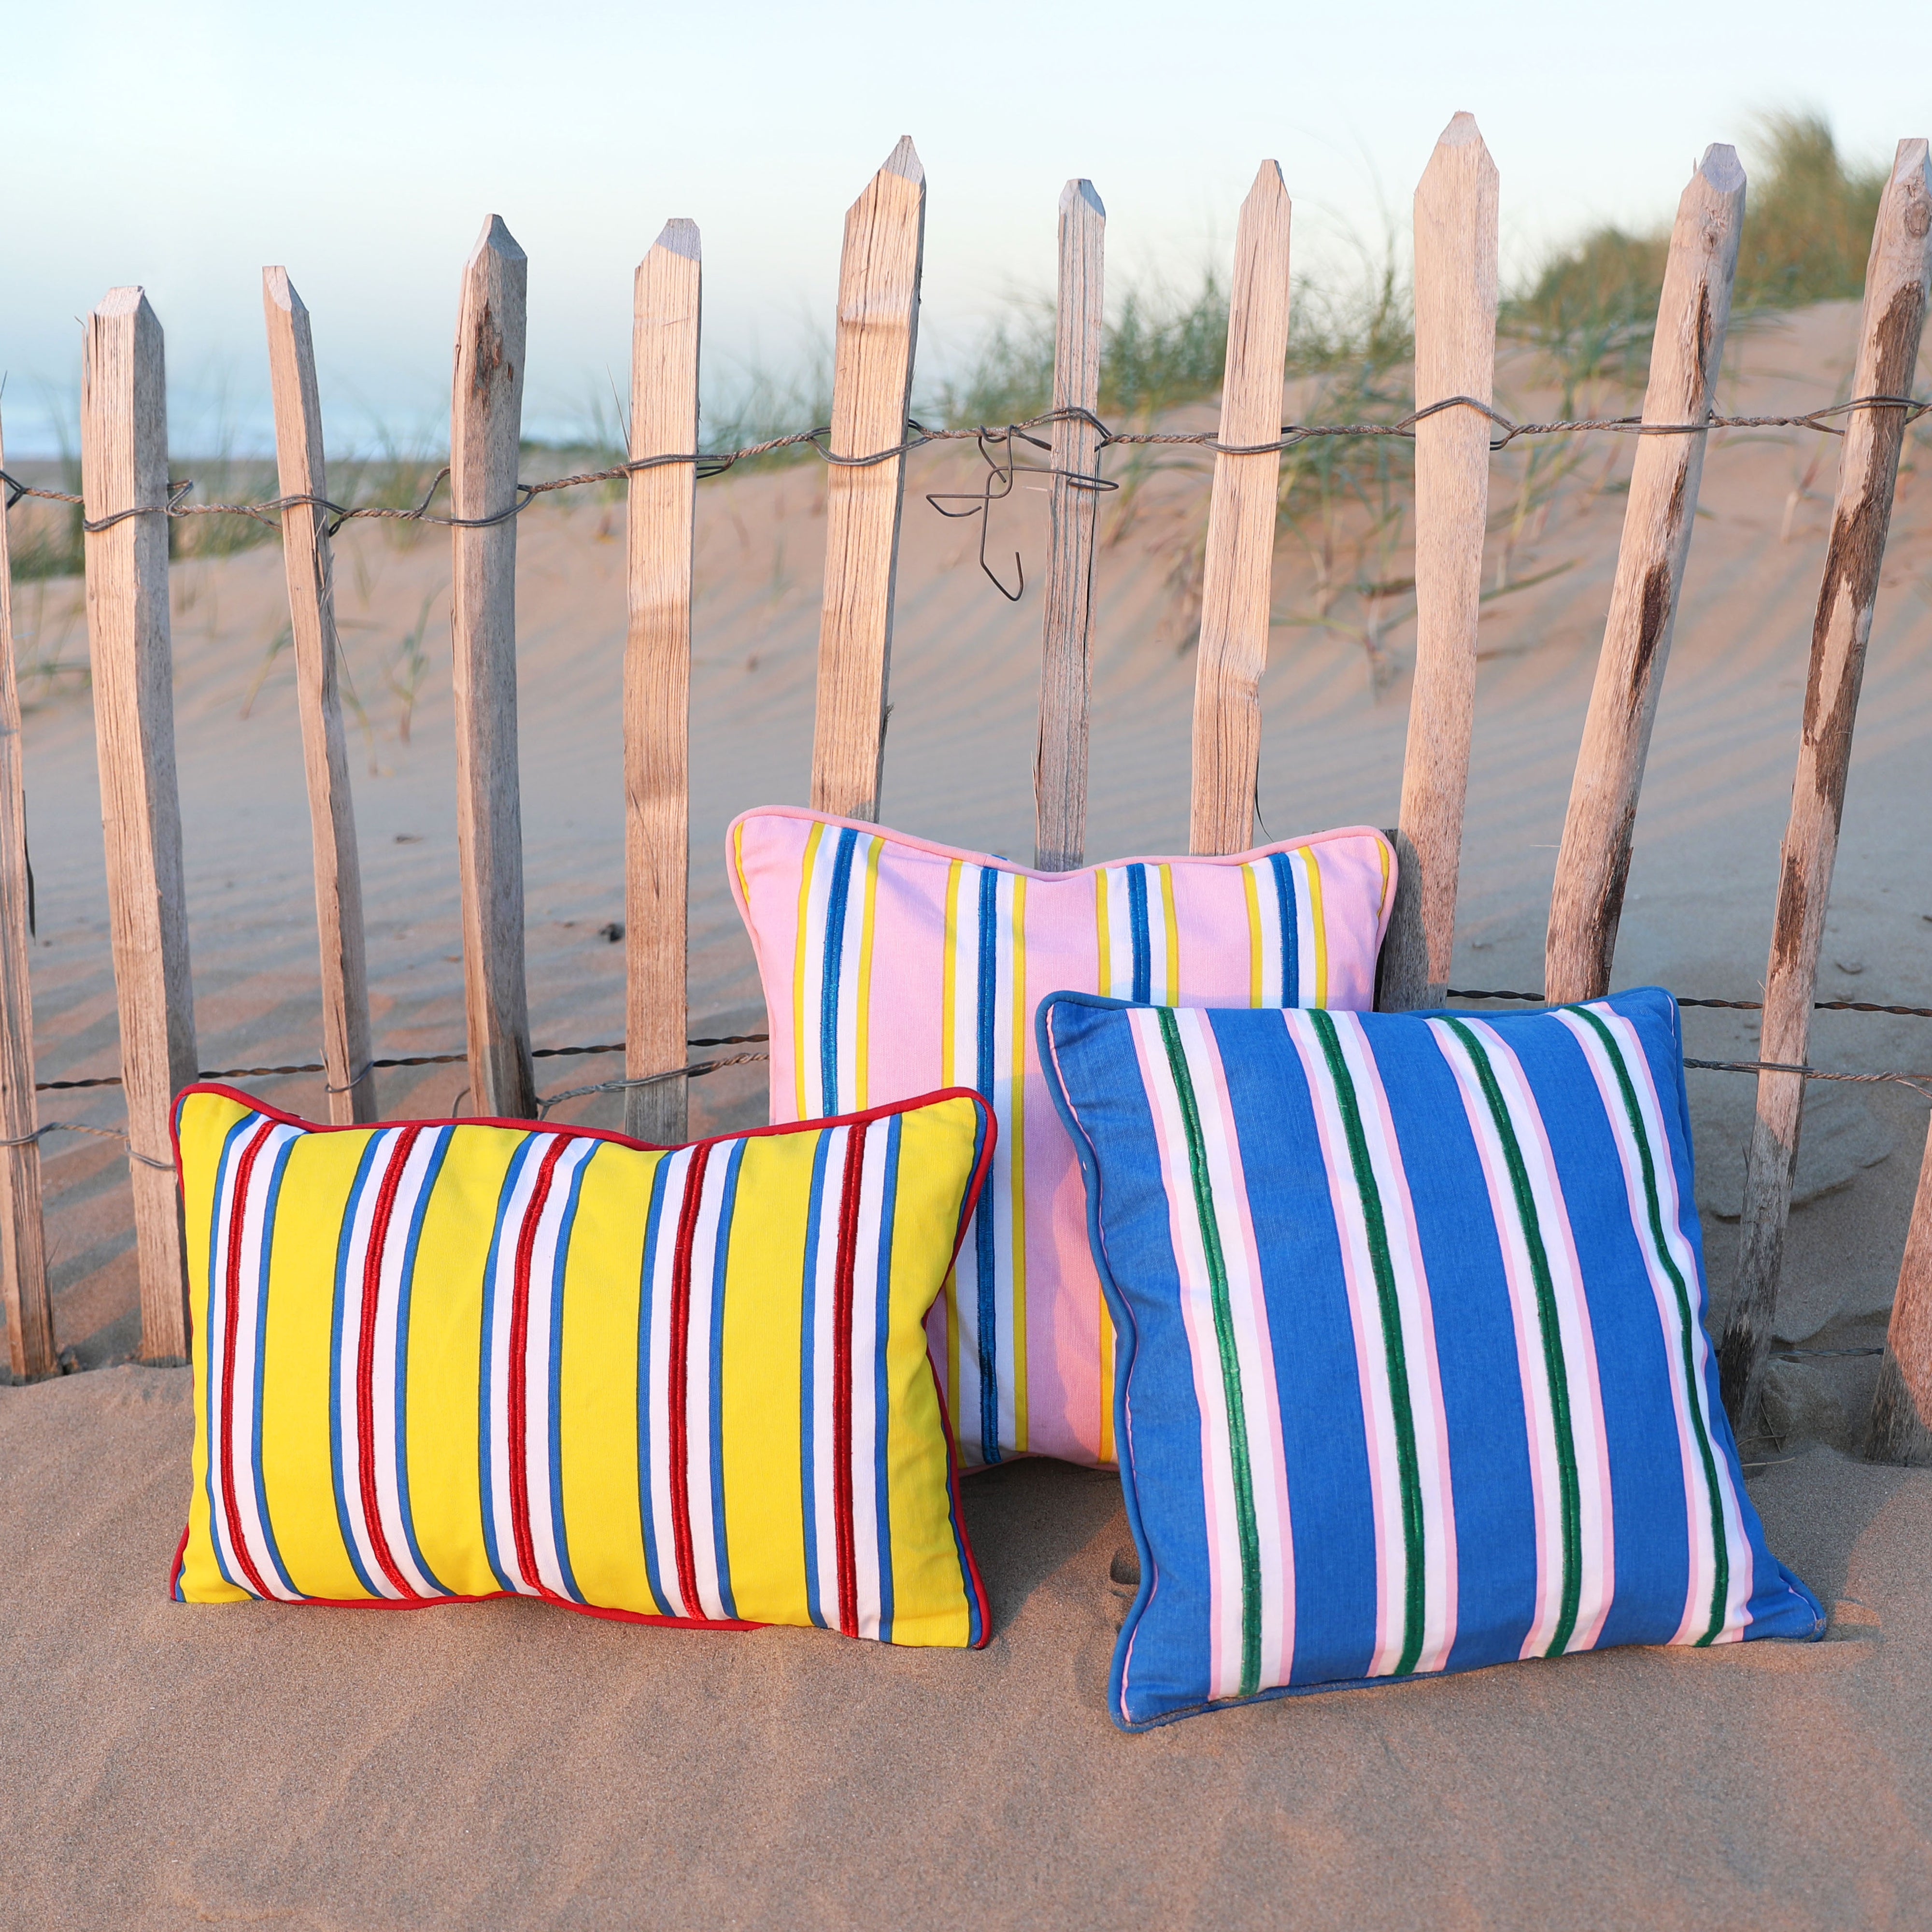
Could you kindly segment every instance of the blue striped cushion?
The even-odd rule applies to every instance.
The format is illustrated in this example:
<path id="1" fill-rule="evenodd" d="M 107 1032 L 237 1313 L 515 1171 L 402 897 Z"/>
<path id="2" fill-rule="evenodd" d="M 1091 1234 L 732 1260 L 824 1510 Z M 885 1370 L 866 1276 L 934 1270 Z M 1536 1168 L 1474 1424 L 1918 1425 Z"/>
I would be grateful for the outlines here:
<path id="1" fill-rule="evenodd" d="M 1114 1655 L 1115 1719 L 1135 1729 L 1219 1704 L 1622 1644 L 1712 1642 L 1822 1633 L 1817 1600 L 1770 1554 L 1743 1482 L 1702 1324 L 1705 1294 L 1676 1010 L 1667 993 L 1646 988 L 1588 1005 L 1504 1016 L 1162 1010 L 1064 993 L 1040 1006 L 1040 1055 L 1084 1166 L 1092 1244 L 1117 1328 L 1116 1434 L 1142 1578 Z"/>

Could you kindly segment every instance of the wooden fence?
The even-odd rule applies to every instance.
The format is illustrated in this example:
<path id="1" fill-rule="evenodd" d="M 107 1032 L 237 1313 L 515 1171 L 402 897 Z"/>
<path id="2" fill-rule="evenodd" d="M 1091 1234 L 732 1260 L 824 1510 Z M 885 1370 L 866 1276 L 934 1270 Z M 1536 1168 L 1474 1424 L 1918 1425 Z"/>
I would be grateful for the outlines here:
<path id="1" fill-rule="evenodd" d="M 86 320 L 82 388 L 84 568 L 146 1358 L 184 1358 L 188 1343 L 180 1205 L 167 1155 L 171 1096 L 197 1069 L 174 763 L 166 515 L 170 505 L 161 326 L 138 289 L 115 290 Z M 1383 967 L 1381 1004 L 1412 1009 L 1442 1000 L 1451 956 L 1474 695 L 1498 303 L 1498 174 L 1472 117 L 1451 122 L 1414 196 L 1416 663 L 1396 837 L 1402 878 Z M 702 261 L 696 227 L 669 222 L 635 274 L 624 680 L 627 1130 L 674 1141 L 686 1124 L 688 696 Z M 1685 188 L 1669 247 L 1642 421 L 1604 640 L 1564 830 L 1547 929 L 1546 997 L 1574 1001 L 1607 992 L 1632 831 L 1699 494 L 1710 410 L 1725 341 L 1746 182 L 1734 152 L 1713 146 Z M 454 676 L 461 906 L 470 1084 L 486 1114 L 536 1113 L 524 975 L 514 598 L 526 262 L 494 217 L 464 268 L 452 392 Z M 1801 1067 L 1804 1057 L 1866 644 L 1932 271 L 1932 178 L 1925 142 L 1901 144 L 1880 206 L 1774 916 L 1760 1058 Z M 812 804 L 841 815 L 876 815 L 926 196 L 923 170 L 910 139 L 899 142 L 847 216 L 838 309 Z M 1190 837 L 1198 853 L 1235 852 L 1252 844 L 1268 629 L 1290 295 L 1290 203 L 1278 167 L 1264 162 L 1239 214 L 1220 421 L 1216 441 L 1196 687 Z M 328 512 L 320 402 L 309 315 L 284 270 L 264 272 L 280 506 L 321 937 L 322 1037 L 332 1120 L 377 1119 L 355 825 L 337 688 Z M 1090 183 L 1069 183 L 1060 202 L 1049 570 L 1045 594 L 1036 803 L 1037 864 L 1066 870 L 1082 862 L 1106 211 Z M 19 710 L 0 527 L 0 1242 L 11 1367 L 30 1378 L 57 1367 L 46 1280 L 28 979 L 27 903 Z M 1719 1348 L 1724 1392 L 1734 1418 L 1754 1418 L 1772 1334 L 1804 1075 L 1762 1073 L 1746 1177 L 1740 1281 Z M 1871 1424 L 1871 1451 L 1902 1459 L 1932 1441 L 1932 1147 L 1919 1182 Z"/>

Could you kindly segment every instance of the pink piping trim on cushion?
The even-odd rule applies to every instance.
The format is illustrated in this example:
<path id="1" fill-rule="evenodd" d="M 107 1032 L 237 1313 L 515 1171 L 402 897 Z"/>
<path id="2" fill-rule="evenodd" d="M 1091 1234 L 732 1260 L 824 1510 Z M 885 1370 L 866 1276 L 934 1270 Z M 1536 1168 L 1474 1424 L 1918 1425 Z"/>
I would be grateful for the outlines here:
<path id="1" fill-rule="evenodd" d="M 734 901 L 756 945 L 757 929 L 751 918 L 742 870 L 740 830 L 754 818 L 785 818 L 851 830 L 950 861 L 960 860 L 1032 880 L 1054 880 L 1088 876 L 1098 871 L 1131 865 L 1166 866 L 1178 864 L 1239 867 L 1270 854 L 1340 841 L 1366 838 L 1376 843 L 1387 861 L 1386 886 L 1379 909 L 1376 945 L 1378 953 L 1392 911 L 1398 863 L 1394 850 L 1380 830 L 1362 826 L 1342 827 L 1277 842 L 1236 854 L 1145 856 L 1107 860 L 1068 873 L 1042 872 L 982 852 L 952 848 L 868 822 L 842 818 L 802 808 L 775 806 L 752 808 L 735 817 L 727 830 L 727 844 L 734 861 L 727 868 Z"/>

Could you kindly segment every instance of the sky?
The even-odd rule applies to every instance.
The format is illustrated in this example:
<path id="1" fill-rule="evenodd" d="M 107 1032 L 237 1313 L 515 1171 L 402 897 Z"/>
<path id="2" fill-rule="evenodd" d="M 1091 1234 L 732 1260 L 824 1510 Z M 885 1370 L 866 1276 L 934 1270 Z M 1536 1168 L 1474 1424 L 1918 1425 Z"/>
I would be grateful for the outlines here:
<path id="1" fill-rule="evenodd" d="M 487 215 L 500 214 L 530 256 L 527 431 L 563 435 L 626 389 L 632 270 L 667 218 L 694 218 L 704 238 L 706 391 L 719 402 L 754 368 L 796 370 L 828 336 L 843 213 L 902 134 L 914 136 L 928 180 L 920 360 L 928 374 L 962 358 L 1003 304 L 1052 289 L 1055 207 L 1067 178 L 1088 176 L 1107 204 L 1108 289 L 1226 268 L 1238 208 L 1263 158 L 1280 161 L 1294 203 L 1297 266 L 1337 276 L 1389 234 L 1406 245 L 1411 194 L 1435 138 L 1456 110 L 1474 112 L 1501 171 L 1504 274 L 1527 273 L 1543 250 L 1601 220 L 1648 226 L 1664 220 L 1707 142 L 1748 144 L 1755 115 L 1784 108 L 1823 112 L 1849 156 L 1876 160 L 1932 123 L 1932 10 L 1921 0 L 1862 0 L 1856 9 L 1761 0 L 1748 10 L 1630 0 L 1612 9 L 1561 4 L 1249 4 L 1247 0 L 957 0 L 952 4 L 708 0 L 708 4 L 335 0 L 316 8 L 240 0 L 92 0 L 86 7 L 0 0 L 6 58 L 0 63 L 0 366 L 8 452 L 52 454 L 78 393 L 79 316 L 113 285 L 142 284 L 166 330 L 172 445 L 178 453 L 262 447 L 268 422 L 259 272 L 284 263 L 311 310 L 331 444 L 439 443 L 445 429 L 458 277 Z"/>

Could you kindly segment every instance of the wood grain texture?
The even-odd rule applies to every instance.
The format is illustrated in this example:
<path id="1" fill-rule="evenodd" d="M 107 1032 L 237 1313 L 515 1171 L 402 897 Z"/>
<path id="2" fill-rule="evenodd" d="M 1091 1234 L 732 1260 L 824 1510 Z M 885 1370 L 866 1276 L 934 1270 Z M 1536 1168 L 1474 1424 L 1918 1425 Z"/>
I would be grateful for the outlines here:
<path id="1" fill-rule="evenodd" d="M 1609 612 L 1560 847 L 1546 943 L 1546 997 L 1558 1003 L 1598 998 L 1608 991 L 1646 761 L 1694 526 L 1708 434 L 1640 437 Z M 1732 148 L 1720 144 L 1710 147 L 1682 196 L 1670 242 L 1643 410 L 1647 423 L 1702 422 L 1715 404 L 1745 203 L 1745 177 Z"/>
<path id="2" fill-rule="evenodd" d="M 57 1371 L 57 1342 L 46 1271 L 39 1150 L 30 1137 L 38 1129 L 30 970 L 29 905 L 22 746 L 10 611 L 10 554 L 5 514 L 0 511 L 0 1139 L 22 1144 L 0 1147 L 0 1288 L 4 1297 L 9 1366 L 16 1378 L 36 1379 Z"/>
<path id="3" fill-rule="evenodd" d="M 1932 1132 L 1928 1132 L 1886 1343 L 1868 1426 L 1865 1455 L 1872 1462 L 1923 1466 L 1932 1462 Z"/>
<path id="4" fill-rule="evenodd" d="M 188 1348 L 182 1211 L 170 1157 L 172 1096 L 197 1073 L 173 728 L 167 550 L 167 445 L 163 331 L 140 288 L 114 289 L 84 322 L 82 411 L 82 489 L 86 517 L 96 521 L 133 508 L 144 512 L 85 536 L 86 604 L 112 934 L 140 1286 L 142 1356 L 151 1361 L 185 1360 Z"/>
<path id="5" fill-rule="evenodd" d="M 696 469 L 681 463 L 633 472 L 628 481 L 628 627 L 624 679 L 626 862 L 626 1076 L 634 1079 L 684 1065 L 686 1058 L 689 686 Z M 692 221 L 670 221 L 635 273 L 631 441 L 632 460 L 698 448 L 701 266 L 699 231 Z M 626 1090 L 625 1132 L 649 1142 L 674 1145 L 686 1138 L 688 1083 L 681 1077 Z"/>
<path id="6" fill-rule="evenodd" d="M 902 455 L 865 466 L 832 466 L 827 480 L 827 548 L 818 659 L 811 804 L 820 811 L 868 821 L 877 819 L 882 773 L 898 541 L 904 490 L 904 459 Z M 897 446 L 904 438 L 916 338 L 926 194 L 924 171 L 909 136 L 903 138 L 847 214 L 840 272 L 830 448 L 835 455 L 862 456 Z"/>
<path id="7" fill-rule="evenodd" d="M 1450 966 L 1474 700 L 1475 656 L 1490 456 L 1489 421 L 1473 409 L 1446 410 L 1417 424 L 1415 445 L 1417 644 L 1397 828 L 1398 890 L 1382 957 L 1378 1004 L 1397 1010 L 1440 1004 Z M 1498 184 L 1497 172 L 1472 116 L 1458 112 L 1439 139 L 1414 194 L 1415 395 L 1418 409 L 1458 394 L 1492 402 L 1498 286 Z"/>
<path id="8" fill-rule="evenodd" d="M 1099 432 L 1088 422 L 1062 420 L 1052 427 L 1051 537 L 1043 622 L 1039 733 L 1034 771 L 1036 868 L 1054 872 L 1076 869 L 1082 864 L 1087 789 L 1092 580 L 1099 492 L 1071 478 L 1096 475 L 1100 451 Z M 1090 181 L 1069 182 L 1060 197 L 1053 409 L 1097 412 L 1103 327 L 1105 208 Z"/>
<path id="9" fill-rule="evenodd" d="M 1259 687 L 1268 654 L 1280 452 L 1247 454 L 1216 453 L 1205 544 L 1192 730 L 1190 850 L 1207 855 L 1240 851 L 1252 842 L 1260 748 Z M 1237 448 L 1278 441 L 1282 426 L 1289 320 L 1291 205 L 1277 163 L 1264 160 L 1239 214 L 1218 440 Z"/>
<path id="10" fill-rule="evenodd" d="M 1758 1058 L 1796 1064 L 1806 1060 L 1819 952 L 1827 911 L 1864 664 L 1889 524 L 1904 426 L 1899 409 L 1856 410 L 1846 418 L 1832 527 L 1816 609 L 1790 816 L 1783 843 Z M 1724 1400 L 1741 1435 L 1755 1434 L 1764 1365 L 1772 1341 L 1802 1102 L 1802 1076 L 1761 1073 L 1745 1178 L 1738 1281 L 1718 1351 Z M 1852 396 L 1909 394 L 1920 345 L 1932 266 L 1932 181 L 1923 140 L 1901 142 L 1880 206 L 1869 258 Z"/>
<path id="11" fill-rule="evenodd" d="M 453 530 L 453 678 L 470 1112 L 490 1118 L 529 1118 L 537 1112 L 527 1019 L 518 734 L 514 610 L 516 524 L 514 518 L 484 528 Z M 451 500 L 454 516 L 476 519 L 498 514 L 515 504 L 526 338 L 526 257 L 499 217 L 491 216 L 464 268 L 455 349 L 451 429 Z"/>
<path id="12" fill-rule="evenodd" d="M 359 856 L 338 682 L 338 645 L 332 598 L 332 560 L 327 513 L 310 504 L 290 504 L 282 512 L 282 542 L 296 665 L 298 712 L 310 821 L 321 980 L 323 1049 L 330 1120 L 340 1125 L 378 1118 L 375 1076 L 368 1065 L 372 1056 Z M 280 491 L 285 496 L 327 494 L 322 427 L 309 314 L 282 266 L 263 270 L 263 298 L 272 380 Z"/>

